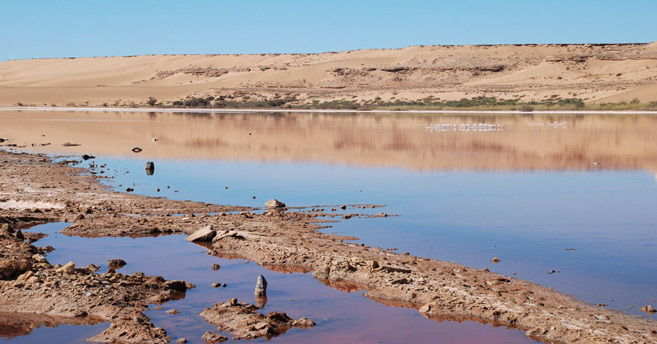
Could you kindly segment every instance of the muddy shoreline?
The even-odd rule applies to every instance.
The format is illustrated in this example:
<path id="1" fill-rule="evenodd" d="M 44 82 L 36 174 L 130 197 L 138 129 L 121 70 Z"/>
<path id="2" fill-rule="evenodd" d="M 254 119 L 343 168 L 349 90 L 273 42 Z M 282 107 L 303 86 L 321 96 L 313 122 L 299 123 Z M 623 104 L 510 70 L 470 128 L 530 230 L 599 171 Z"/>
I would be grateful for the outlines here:
<path id="1" fill-rule="evenodd" d="M 180 281 L 170 281 L 142 274 L 124 275 L 114 272 L 99 274 L 93 267 L 51 266 L 47 261 L 47 248 L 39 248 L 36 234 L 17 235 L 18 230 L 42 223 L 60 221 L 73 222 L 63 234 L 87 237 L 130 236 L 134 237 L 175 233 L 191 234 L 210 224 L 216 233 L 213 239 L 203 245 L 212 255 L 248 259 L 273 270 L 313 272 L 313 276 L 324 283 L 338 289 L 354 290 L 365 289 L 368 297 L 378 302 L 417 308 L 424 316 L 439 319 L 468 319 L 526 330 L 529 337 L 546 342 L 581 343 L 633 343 L 657 341 L 655 321 L 586 304 L 548 288 L 512 278 L 455 264 L 389 252 L 379 248 L 342 242 L 353 238 L 325 234 L 316 230 L 326 213 L 270 210 L 260 214 L 244 207 L 226 207 L 188 201 L 174 201 L 111 191 L 81 169 L 53 162 L 46 155 L 0 152 L 0 224 L 7 224 L 2 240 L 3 277 L 0 281 L 0 312 L 15 312 L 112 322 L 110 329 L 95 337 L 94 341 L 167 342 L 166 329 L 156 329 L 142 312 L 151 303 L 161 303 L 192 286 Z M 10 202 L 21 204 L 20 209 L 1 207 Z M 118 294 L 102 294 L 109 289 Z M 187 216 L 170 216 L 175 214 L 191 214 Z"/>

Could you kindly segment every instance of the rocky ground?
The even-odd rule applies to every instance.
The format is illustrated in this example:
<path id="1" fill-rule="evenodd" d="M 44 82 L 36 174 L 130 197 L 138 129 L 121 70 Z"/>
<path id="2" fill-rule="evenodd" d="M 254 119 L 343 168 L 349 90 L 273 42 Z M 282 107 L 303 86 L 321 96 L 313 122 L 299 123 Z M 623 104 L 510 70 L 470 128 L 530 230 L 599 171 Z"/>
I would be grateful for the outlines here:
<path id="1" fill-rule="evenodd" d="M 51 266 L 45 257 L 49 248 L 38 248 L 38 234 L 23 235 L 19 230 L 38 223 L 66 220 L 73 223 L 64 234 L 89 237 L 108 236 L 142 236 L 163 233 L 184 233 L 197 236 L 212 254 L 222 257 L 241 257 L 278 271 L 313 271 L 313 276 L 326 284 L 342 289 L 365 289 L 369 298 L 388 304 L 402 304 L 417 308 L 424 316 L 442 319 L 474 320 L 524 329 L 529 337 L 546 342 L 565 343 L 649 343 L 657 341 L 657 325 L 654 321 L 586 304 L 548 288 L 512 278 L 455 264 L 391 252 L 381 248 L 343 242 L 351 238 L 325 234 L 317 230 L 326 215 L 334 215 L 329 208 L 293 209 L 275 206 L 259 214 L 250 209 L 191 202 L 180 202 L 111 191 L 99 184 L 94 176 L 79 174 L 84 171 L 64 164 L 54 164 L 47 156 L 2 152 L 0 156 L 0 202 L 2 230 L 2 252 L 0 258 L 0 312 L 17 312 L 67 318 L 62 321 L 111 321 L 111 327 L 91 340 L 101 342 L 165 342 L 169 340 L 164 329 L 155 328 L 142 312 L 148 304 L 165 302 L 192 286 L 182 281 L 169 281 L 141 274 L 125 275 L 111 271 L 101 274 L 92 266 L 80 268 L 71 263 L 64 266 Z M 292 326 L 307 327 L 313 323 L 308 319 L 292 320 L 280 313 L 261 315 L 252 307 L 233 300 L 207 309 L 203 316 L 221 331 L 227 331 L 237 338 L 251 338 L 279 333 Z M 222 341 L 223 336 L 208 331 L 206 341 Z M 357 213 L 357 206 L 344 207 Z M 186 216 L 168 216 L 172 214 L 190 214 Z"/>

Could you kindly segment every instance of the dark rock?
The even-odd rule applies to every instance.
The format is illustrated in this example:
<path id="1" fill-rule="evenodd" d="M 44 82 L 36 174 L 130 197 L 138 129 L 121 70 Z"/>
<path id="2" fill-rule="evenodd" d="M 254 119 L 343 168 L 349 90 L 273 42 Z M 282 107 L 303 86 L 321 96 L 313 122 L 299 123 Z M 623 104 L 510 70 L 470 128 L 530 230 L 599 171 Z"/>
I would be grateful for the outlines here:
<path id="1" fill-rule="evenodd" d="M 32 266 L 31 262 L 25 259 L 2 259 L 0 262 L 0 280 L 11 279 L 20 275 L 27 271 L 31 270 Z"/>
<path id="2" fill-rule="evenodd" d="M 146 174 L 149 175 L 153 175 L 154 173 L 155 168 L 154 166 L 154 162 L 150 161 L 146 163 L 146 168 L 145 166 Z"/>
<path id="3" fill-rule="evenodd" d="M 188 289 L 187 284 L 185 281 L 166 281 L 163 286 L 167 289 L 184 292 Z"/>
<path id="4" fill-rule="evenodd" d="M 108 261 L 109 268 L 118 269 L 126 265 L 126 263 L 124 260 L 120 259 L 112 259 Z"/>
<path id="5" fill-rule="evenodd" d="M 84 154 L 80 157 L 82 157 L 82 159 L 86 161 L 86 160 L 93 159 L 96 157 L 91 155 L 85 154 Z"/>

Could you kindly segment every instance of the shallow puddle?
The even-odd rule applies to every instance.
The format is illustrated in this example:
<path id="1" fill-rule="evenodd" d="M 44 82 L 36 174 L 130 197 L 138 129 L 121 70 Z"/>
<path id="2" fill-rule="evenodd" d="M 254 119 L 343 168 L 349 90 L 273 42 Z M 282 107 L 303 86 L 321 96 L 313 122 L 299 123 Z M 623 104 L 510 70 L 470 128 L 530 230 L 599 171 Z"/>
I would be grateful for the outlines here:
<path id="1" fill-rule="evenodd" d="M 420 256 L 455 262 L 478 268 L 482 268 L 549 286 L 593 304 L 605 304 L 609 307 L 634 314 L 648 316 L 637 309 L 656 300 L 657 268 L 654 264 L 657 246 L 657 184 L 653 175 L 642 171 L 602 171 L 496 172 L 492 171 L 452 172 L 411 171 L 403 169 L 360 167 L 329 164 L 257 162 L 158 160 L 155 175 L 144 174 L 141 160 L 102 158 L 97 161 L 116 167 L 119 173 L 107 183 L 120 190 L 129 187 L 142 194 L 225 204 L 261 207 L 267 199 L 276 198 L 291 206 L 355 204 L 388 204 L 383 208 L 370 209 L 350 208 L 343 211 L 338 208 L 335 213 L 396 214 L 400 216 L 384 218 L 339 220 L 323 231 L 354 236 L 368 245 L 390 248 Z M 493 256 L 501 259 L 497 265 L 491 262 Z M 323 207 L 327 212 L 335 207 Z"/>
<path id="2" fill-rule="evenodd" d="M 108 259 L 121 258 L 128 264 L 118 271 L 122 273 L 143 272 L 150 275 L 160 275 L 168 279 L 181 279 L 195 284 L 196 288 L 188 290 L 184 298 L 162 304 L 157 311 L 154 304 L 146 313 L 156 326 L 163 327 L 175 339 L 185 337 L 192 343 L 202 343 L 200 336 L 206 331 L 217 331 L 214 327 L 203 320 L 198 314 L 216 302 L 223 302 L 235 297 L 242 302 L 257 303 L 253 294 L 256 278 L 262 274 L 269 282 L 266 305 L 261 312 L 285 312 L 293 318 L 308 317 L 318 324 L 307 330 L 292 329 L 276 338 L 258 340 L 254 342 L 313 343 L 357 342 L 362 343 L 398 343 L 402 342 L 433 343 L 439 338 L 441 343 L 523 343 L 534 342 L 524 336 L 523 331 L 486 325 L 471 321 L 439 321 L 424 318 L 414 309 L 387 306 L 366 298 L 361 291 L 345 292 L 324 285 L 307 273 L 282 273 L 268 270 L 253 263 L 239 259 L 227 259 L 208 255 L 206 248 L 185 241 L 183 235 L 176 235 L 142 238 L 92 238 L 68 237 L 57 232 L 66 227 L 65 222 L 34 226 L 30 231 L 47 233 L 48 237 L 42 239 L 35 244 L 52 246 L 56 249 L 47 255 L 51 264 L 64 264 L 72 260 L 79 266 L 93 264 L 101 265 L 101 271 L 106 271 Z M 69 339 L 81 342 L 104 329 L 108 323 L 72 330 L 66 325 L 52 329 L 37 329 L 27 336 L 11 338 L 12 343 L 31 343 L 51 331 L 53 336 L 66 332 Z M 164 312 L 174 307 L 181 314 L 171 315 Z M 211 283 L 226 283 L 226 287 L 212 288 Z M 218 270 L 212 270 L 211 265 L 217 263 L 222 267 Z"/>

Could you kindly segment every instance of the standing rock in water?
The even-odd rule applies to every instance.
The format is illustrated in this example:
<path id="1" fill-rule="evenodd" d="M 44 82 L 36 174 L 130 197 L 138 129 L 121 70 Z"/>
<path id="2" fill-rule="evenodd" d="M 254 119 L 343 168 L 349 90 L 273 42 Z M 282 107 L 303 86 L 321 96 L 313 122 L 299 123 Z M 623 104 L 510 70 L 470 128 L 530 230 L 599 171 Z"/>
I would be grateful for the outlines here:
<path id="1" fill-rule="evenodd" d="M 154 163 L 150 161 L 146 163 L 146 167 L 145 168 L 147 175 L 153 175 L 154 173 L 154 168 L 155 170 Z"/>
<path id="2" fill-rule="evenodd" d="M 275 199 L 269 199 L 265 204 L 265 208 L 271 209 L 272 208 L 282 208 L 286 206 L 286 204 Z"/>
<path id="3" fill-rule="evenodd" d="M 257 280 L 256 286 L 255 289 L 255 295 L 258 296 L 266 296 L 267 282 L 264 276 L 260 275 Z"/>

